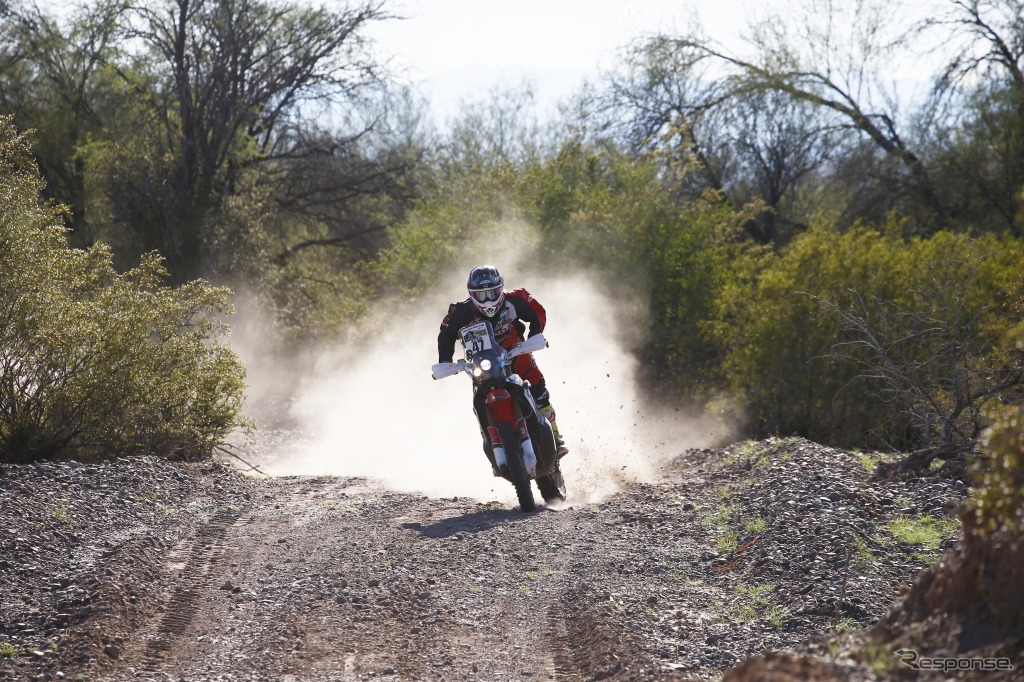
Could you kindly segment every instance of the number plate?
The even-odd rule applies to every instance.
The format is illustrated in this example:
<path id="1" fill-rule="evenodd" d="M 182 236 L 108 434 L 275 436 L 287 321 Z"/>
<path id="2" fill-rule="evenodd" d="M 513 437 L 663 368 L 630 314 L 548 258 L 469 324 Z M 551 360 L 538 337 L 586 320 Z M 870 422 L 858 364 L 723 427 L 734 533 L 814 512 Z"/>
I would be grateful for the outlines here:
<path id="1" fill-rule="evenodd" d="M 477 323 L 463 328 L 460 331 L 462 342 L 468 354 L 472 355 L 485 350 L 491 350 L 492 347 L 486 325 L 482 323 Z"/>

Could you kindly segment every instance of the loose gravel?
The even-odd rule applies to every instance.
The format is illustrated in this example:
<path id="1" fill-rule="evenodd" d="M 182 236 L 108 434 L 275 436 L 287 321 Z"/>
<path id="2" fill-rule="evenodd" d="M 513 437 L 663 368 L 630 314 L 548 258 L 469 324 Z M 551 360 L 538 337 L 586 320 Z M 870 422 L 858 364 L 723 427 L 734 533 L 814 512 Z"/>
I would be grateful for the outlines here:
<path id="1" fill-rule="evenodd" d="M 256 481 L 215 462 L 184 463 L 139 457 L 102 464 L 3 465 L 0 476 L 0 679 L 151 679 L 168 680 L 507 679 L 622 680 L 713 679 L 748 656 L 771 650 L 800 649 L 837 631 L 855 631 L 877 621 L 912 578 L 958 536 L 951 512 L 967 492 L 962 483 L 946 479 L 871 480 L 875 455 L 843 452 L 799 439 L 775 439 L 684 453 L 666 466 L 658 482 L 630 486 L 601 504 L 568 505 L 527 514 L 493 503 L 396 493 L 366 479 L 287 477 Z"/>

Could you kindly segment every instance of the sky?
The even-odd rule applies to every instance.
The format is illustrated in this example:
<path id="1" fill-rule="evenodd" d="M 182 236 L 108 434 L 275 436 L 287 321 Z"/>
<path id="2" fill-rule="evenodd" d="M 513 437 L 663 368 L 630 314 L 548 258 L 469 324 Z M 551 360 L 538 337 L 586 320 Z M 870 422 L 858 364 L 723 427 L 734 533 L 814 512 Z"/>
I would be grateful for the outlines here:
<path id="1" fill-rule="evenodd" d="M 369 33 L 377 43 L 380 55 L 392 55 L 392 66 L 429 98 L 434 116 L 441 124 L 454 115 L 462 102 L 477 101 L 496 87 L 514 87 L 526 80 L 535 88 L 539 113 L 552 112 L 556 103 L 575 93 L 586 78 L 593 78 L 616 62 L 617 51 L 637 38 L 663 31 L 681 33 L 695 18 L 715 38 L 726 45 L 737 40 L 751 13 L 774 3 L 751 0 L 520 0 L 392 0 L 388 9 L 407 19 L 379 24 Z"/>

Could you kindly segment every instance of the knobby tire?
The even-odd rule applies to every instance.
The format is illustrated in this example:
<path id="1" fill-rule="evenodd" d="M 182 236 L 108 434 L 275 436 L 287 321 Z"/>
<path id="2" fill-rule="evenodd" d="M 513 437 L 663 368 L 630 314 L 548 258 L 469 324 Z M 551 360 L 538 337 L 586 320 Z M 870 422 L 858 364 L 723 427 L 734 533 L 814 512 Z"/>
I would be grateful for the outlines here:
<path id="1" fill-rule="evenodd" d="M 525 468 L 521 446 L 518 432 L 511 422 L 503 421 L 498 426 L 499 433 L 505 453 L 510 478 L 515 488 L 522 512 L 531 512 L 536 510 L 536 505 L 533 495 L 531 480 Z"/>
<path id="2" fill-rule="evenodd" d="M 548 475 L 536 478 L 537 486 L 545 502 L 564 501 L 566 498 L 566 489 L 559 465 L 556 463 L 553 471 Z"/>

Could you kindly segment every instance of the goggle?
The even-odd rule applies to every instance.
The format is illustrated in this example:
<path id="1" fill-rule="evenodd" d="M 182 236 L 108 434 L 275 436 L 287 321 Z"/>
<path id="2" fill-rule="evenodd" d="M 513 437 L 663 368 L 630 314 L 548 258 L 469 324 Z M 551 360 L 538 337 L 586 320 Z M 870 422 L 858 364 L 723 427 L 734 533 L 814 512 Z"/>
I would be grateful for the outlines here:
<path id="1" fill-rule="evenodd" d="M 500 286 L 486 289 L 474 290 L 470 290 L 470 294 L 479 304 L 484 304 L 492 302 L 497 302 L 500 297 L 503 289 Z"/>

